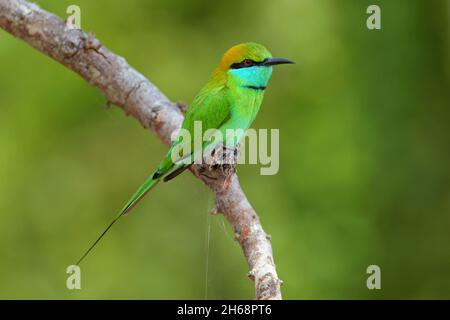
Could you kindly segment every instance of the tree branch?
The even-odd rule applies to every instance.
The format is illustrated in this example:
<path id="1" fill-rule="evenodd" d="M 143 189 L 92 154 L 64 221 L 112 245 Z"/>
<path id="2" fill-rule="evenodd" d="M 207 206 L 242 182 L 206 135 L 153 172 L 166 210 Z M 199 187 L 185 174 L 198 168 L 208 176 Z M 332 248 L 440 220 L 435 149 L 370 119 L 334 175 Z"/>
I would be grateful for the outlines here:
<path id="1" fill-rule="evenodd" d="M 148 80 L 144 76 L 128 65 L 125 59 L 116 55 L 103 46 L 95 36 L 76 29 L 68 29 L 63 20 L 31 3 L 21 0 L 0 0 L 0 27 L 20 39 L 74 71 L 102 92 L 110 102 L 121 107 L 124 111 L 137 119 L 142 125 L 155 133 L 166 145 L 170 144 L 171 133 L 182 125 L 183 116 L 176 104 L 173 103 Z M 236 174 L 227 177 L 219 170 L 214 170 L 205 166 L 196 166 L 191 169 L 194 175 L 201 180 L 215 193 L 216 206 L 213 213 L 222 212 L 233 227 L 237 239 L 241 246 L 250 269 L 249 276 L 255 282 L 256 299 L 281 299 L 280 281 L 276 271 L 269 236 L 264 232 L 257 214 L 249 202 L 241 188 Z M 208 170 L 208 175 L 201 174 Z"/>

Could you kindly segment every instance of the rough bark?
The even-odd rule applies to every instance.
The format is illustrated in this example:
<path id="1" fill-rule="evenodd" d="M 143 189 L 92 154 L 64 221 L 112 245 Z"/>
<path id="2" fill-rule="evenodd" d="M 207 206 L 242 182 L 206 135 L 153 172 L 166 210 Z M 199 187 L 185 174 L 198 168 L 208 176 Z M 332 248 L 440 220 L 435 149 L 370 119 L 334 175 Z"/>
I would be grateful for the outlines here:
<path id="1" fill-rule="evenodd" d="M 77 73 L 104 94 L 109 102 L 121 107 L 128 114 L 133 116 L 144 126 L 156 134 L 158 138 L 168 145 L 173 131 L 180 127 L 183 117 L 180 107 L 172 102 L 147 79 L 127 63 L 125 59 L 113 53 L 102 45 L 96 37 L 80 30 L 67 28 L 65 21 L 31 3 L 21 0 L 0 0 L 0 27 Z M 250 269 L 249 276 L 254 281 L 257 299 L 281 299 L 280 280 L 277 275 L 269 236 L 264 232 L 259 218 L 241 188 L 236 174 L 226 175 L 220 170 L 216 170 L 203 166 L 194 166 L 191 170 L 195 176 L 205 183 L 215 194 L 216 206 L 212 213 L 222 213 L 233 226 L 237 240 L 241 246 Z"/>

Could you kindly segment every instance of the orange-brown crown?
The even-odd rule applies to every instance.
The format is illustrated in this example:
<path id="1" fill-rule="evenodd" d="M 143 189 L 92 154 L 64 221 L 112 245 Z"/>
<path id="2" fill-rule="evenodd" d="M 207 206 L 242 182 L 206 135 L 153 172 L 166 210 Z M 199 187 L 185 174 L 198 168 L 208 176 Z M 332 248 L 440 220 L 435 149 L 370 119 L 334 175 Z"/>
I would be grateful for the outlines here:
<path id="1" fill-rule="evenodd" d="M 272 57 L 271 53 L 263 46 L 259 44 L 251 42 L 236 45 L 231 48 L 224 54 L 220 63 L 219 68 L 223 71 L 227 71 L 232 64 L 241 62 L 245 59 L 249 59 L 256 62 L 260 62 L 268 58 Z"/>

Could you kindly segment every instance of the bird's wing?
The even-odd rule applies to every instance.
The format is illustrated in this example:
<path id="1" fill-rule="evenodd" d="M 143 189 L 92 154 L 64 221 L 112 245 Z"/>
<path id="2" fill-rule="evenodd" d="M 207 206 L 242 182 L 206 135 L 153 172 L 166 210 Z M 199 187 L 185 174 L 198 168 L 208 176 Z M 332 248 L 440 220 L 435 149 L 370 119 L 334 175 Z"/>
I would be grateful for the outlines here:
<path id="1" fill-rule="evenodd" d="M 204 87 L 196 97 L 185 115 L 185 119 L 181 127 L 190 133 L 191 141 L 191 152 L 194 152 L 194 126 L 196 121 L 200 121 L 202 125 L 202 134 L 209 129 L 220 129 L 231 117 L 232 110 L 227 88 L 224 86 L 213 88 Z M 160 177 L 171 173 L 176 166 L 176 170 L 180 170 L 180 164 L 175 165 L 172 160 L 172 153 L 179 144 L 183 142 L 179 136 L 174 142 L 164 158 L 161 162 L 156 174 L 156 177 Z M 185 158 L 190 156 L 190 154 L 183 154 L 180 158 Z"/>
<path id="2" fill-rule="evenodd" d="M 194 133 L 194 125 L 195 121 L 202 121 L 202 128 L 203 132 L 209 129 L 219 129 L 221 125 L 229 119 L 231 112 L 231 105 L 228 92 L 228 88 L 224 86 L 220 86 L 218 87 L 210 88 L 206 87 L 197 95 L 185 116 L 185 120 L 183 123 L 182 127 L 190 132 L 192 136 Z"/>

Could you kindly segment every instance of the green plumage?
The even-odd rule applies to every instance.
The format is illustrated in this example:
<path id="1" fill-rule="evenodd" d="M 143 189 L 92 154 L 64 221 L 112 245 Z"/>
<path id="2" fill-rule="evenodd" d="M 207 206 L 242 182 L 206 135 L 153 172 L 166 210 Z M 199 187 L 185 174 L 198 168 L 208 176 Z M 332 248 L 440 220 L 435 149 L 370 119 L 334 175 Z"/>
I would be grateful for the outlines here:
<path id="1" fill-rule="evenodd" d="M 226 129 L 240 129 L 244 131 L 249 128 L 256 116 L 262 102 L 265 88 L 272 72 L 271 64 L 264 65 L 263 63 L 271 58 L 271 54 L 261 45 L 254 43 L 246 43 L 233 47 L 227 51 L 209 81 L 198 93 L 185 116 L 182 128 L 188 130 L 192 138 L 188 143 L 191 143 L 191 150 L 194 151 L 194 121 L 201 121 L 203 132 L 209 129 L 218 129 L 225 138 Z M 176 176 L 190 164 L 188 163 L 172 163 L 172 152 L 179 143 L 184 143 L 178 137 L 174 142 L 156 170 L 134 194 L 106 229 L 76 264 L 79 264 L 119 218 L 128 212 L 164 177 Z M 241 137 L 237 137 L 231 143 L 232 147 L 237 144 Z M 207 147 L 212 147 L 207 143 L 202 143 L 203 150 Z M 186 158 L 191 155 L 181 155 Z M 190 156 L 191 161 L 195 160 Z"/>

